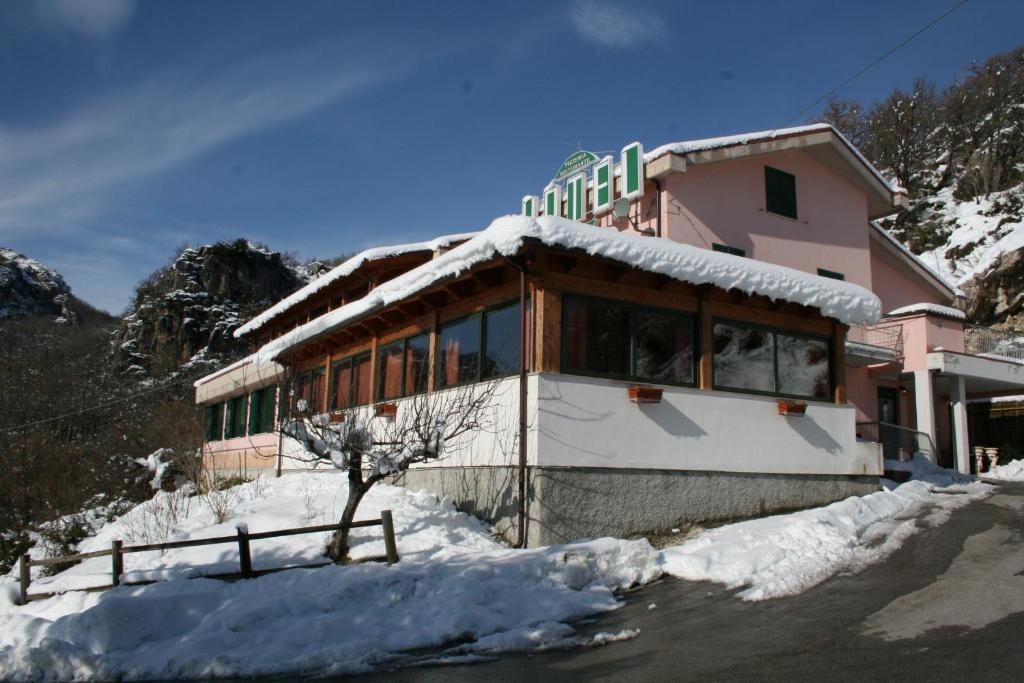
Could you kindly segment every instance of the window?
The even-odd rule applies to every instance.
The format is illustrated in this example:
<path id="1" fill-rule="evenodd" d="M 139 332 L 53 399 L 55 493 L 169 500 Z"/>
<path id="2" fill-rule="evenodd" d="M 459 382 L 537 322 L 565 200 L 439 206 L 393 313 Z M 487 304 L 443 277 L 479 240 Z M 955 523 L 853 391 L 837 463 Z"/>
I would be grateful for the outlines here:
<path id="1" fill-rule="evenodd" d="M 369 353 L 363 353 L 338 361 L 332 365 L 330 406 L 330 410 L 342 410 L 359 405 L 369 404 L 372 400 L 370 373 L 371 366 Z"/>
<path id="2" fill-rule="evenodd" d="M 820 276 L 840 280 L 845 280 L 844 274 L 839 272 L 829 270 L 821 268 L 818 268 L 816 273 Z"/>
<path id="3" fill-rule="evenodd" d="M 217 403 L 206 407 L 205 420 L 205 438 L 207 442 L 222 440 L 223 432 L 223 413 L 224 403 Z"/>
<path id="4" fill-rule="evenodd" d="M 777 169 L 765 166 L 765 179 L 766 211 L 797 220 L 796 184 L 794 175 Z"/>
<path id="5" fill-rule="evenodd" d="M 389 400 L 426 391 L 429 362 L 429 334 L 424 333 L 390 344 L 379 349 L 378 400 Z"/>
<path id="6" fill-rule="evenodd" d="M 304 401 L 306 406 L 306 412 L 320 412 L 321 406 L 321 398 L 323 395 L 323 382 L 324 370 L 321 366 L 307 371 L 299 375 L 296 385 L 295 397 L 297 410 L 299 401 Z"/>
<path id="7" fill-rule="evenodd" d="M 277 386 L 269 386 L 251 393 L 249 399 L 248 435 L 267 433 L 273 431 L 274 423 L 277 390 Z"/>
<path id="8" fill-rule="evenodd" d="M 737 256 L 744 257 L 746 256 L 745 251 L 743 249 L 719 243 L 712 243 L 712 249 L 717 252 L 726 253 Z"/>
<path id="9" fill-rule="evenodd" d="M 246 431 L 246 396 L 242 395 L 231 399 L 226 402 L 226 414 L 224 434 L 224 438 L 227 439 L 244 436 Z"/>
<path id="10" fill-rule="evenodd" d="M 695 382 L 696 372 L 695 364 L 694 321 L 691 316 L 673 311 L 643 308 L 620 302 L 574 296 L 566 296 L 563 310 L 564 364 L 565 372 L 635 379 L 667 384 L 691 385 Z"/>
<path id="11" fill-rule="evenodd" d="M 442 326 L 439 331 L 440 343 L 439 354 L 438 381 L 439 387 L 444 387 L 490 379 L 518 373 L 520 365 L 520 318 L 519 301 L 514 301 Z"/>
<path id="12" fill-rule="evenodd" d="M 716 389 L 748 391 L 822 400 L 828 400 L 831 387 L 830 341 L 826 339 L 733 322 L 716 321 L 713 325 L 713 384 Z"/>

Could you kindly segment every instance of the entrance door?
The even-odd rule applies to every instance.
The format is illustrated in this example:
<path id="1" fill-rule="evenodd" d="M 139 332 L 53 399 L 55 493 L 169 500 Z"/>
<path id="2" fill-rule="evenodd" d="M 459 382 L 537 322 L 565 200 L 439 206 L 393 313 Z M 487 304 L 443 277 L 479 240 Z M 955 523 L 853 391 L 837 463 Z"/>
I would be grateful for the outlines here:
<path id="1" fill-rule="evenodd" d="M 909 454 L 901 446 L 901 430 L 895 427 L 900 424 L 899 407 L 899 391 L 891 387 L 879 387 L 877 391 L 878 401 L 879 429 L 879 435 L 883 448 L 884 458 L 906 460 Z"/>

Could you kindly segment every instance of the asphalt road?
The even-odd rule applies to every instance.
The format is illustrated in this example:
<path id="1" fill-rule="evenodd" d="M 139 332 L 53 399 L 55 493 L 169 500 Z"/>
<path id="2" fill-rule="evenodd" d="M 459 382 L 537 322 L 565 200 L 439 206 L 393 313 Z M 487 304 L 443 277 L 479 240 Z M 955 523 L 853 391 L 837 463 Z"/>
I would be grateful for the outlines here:
<path id="1" fill-rule="evenodd" d="M 584 633 L 641 629 L 638 638 L 599 647 L 526 655 L 506 655 L 495 661 L 469 665 L 423 666 L 346 679 L 367 683 L 383 681 L 486 681 L 490 683 L 606 680 L 623 681 L 819 681 L 1024 681 L 1024 485 L 1002 485 L 994 496 L 956 511 L 945 524 L 917 532 L 890 559 L 854 575 L 835 577 L 799 596 L 747 604 L 715 585 L 666 579 L 625 595 L 625 606 L 577 628 Z"/>

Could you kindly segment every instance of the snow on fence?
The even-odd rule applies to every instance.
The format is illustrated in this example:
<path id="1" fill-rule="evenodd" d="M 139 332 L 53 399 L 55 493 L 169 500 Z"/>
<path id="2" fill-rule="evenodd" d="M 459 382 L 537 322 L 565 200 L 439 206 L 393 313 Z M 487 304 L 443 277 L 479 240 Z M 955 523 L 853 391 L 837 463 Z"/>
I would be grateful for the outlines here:
<path id="1" fill-rule="evenodd" d="M 316 563 L 257 570 L 253 570 L 249 542 L 255 540 L 339 530 L 382 525 L 386 555 L 362 558 L 357 562 L 386 561 L 390 566 L 400 561 L 394 534 L 393 518 L 390 510 L 382 510 L 380 519 L 357 521 L 347 524 L 331 524 L 252 533 L 243 525 L 239 525 L 236 536 L 224 536 L 159 543 L 125 546 L 121 540 L 113 540 L 111 549 L 33 560 L 29 554 L 21 555 L 19 565 L 20 604 L 24 605 L 31 601 L 52 597 L 55 593 L 28 594 L 28 589 L 31 582 L 31 567 L 66 564 L 96 557 L 112 556 L 111 584 L 81 589 L 88 591 L 103 591 L 120 585 L 123 572 L 123 555 L 127 553 L 168 550 L 187 547 L 233 543 L 238 543 L 240 571 L 236 573 L 208 575 L 203 578 L 253 578 L 265 574 L 298 568 L 308 568 L 327 565 L 329 561 Z M 145 585 L 153 581 L 138 581 L 127 585 Z"/>

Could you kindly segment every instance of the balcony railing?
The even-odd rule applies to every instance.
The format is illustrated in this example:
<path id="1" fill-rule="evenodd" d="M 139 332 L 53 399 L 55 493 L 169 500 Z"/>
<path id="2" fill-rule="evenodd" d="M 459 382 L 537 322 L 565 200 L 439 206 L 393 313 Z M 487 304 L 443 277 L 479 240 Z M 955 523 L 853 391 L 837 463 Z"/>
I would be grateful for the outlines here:
<path id="1" fill-rule="evenodd" d="M 856 435 L 859 440 L 880 443 L 883 448 L 883 454 L 886 459 L 906 461 L 915 453 L 922 453 L 934 462 L 935 457 L 935 448 L 933 442 L 928 434 L 885 422 L 863 422 L 856 424 Z"/>
<path id="2" fill-rule="evenodd" d="M 964 328 L 965 351 L 973 355 L 985 355 L 1000 356 L 1024 362 L 1024 334 L 986 327 L 971 325 Z"/>
<path id="3" fill-rule="evenodd" d="M 902 325 L 896 324 L 886 325 L 854 325 L 849 328 L 847 335 L 847 341 L 888 349 L 894 352 L 897 358 L 903 358 Z"/>

